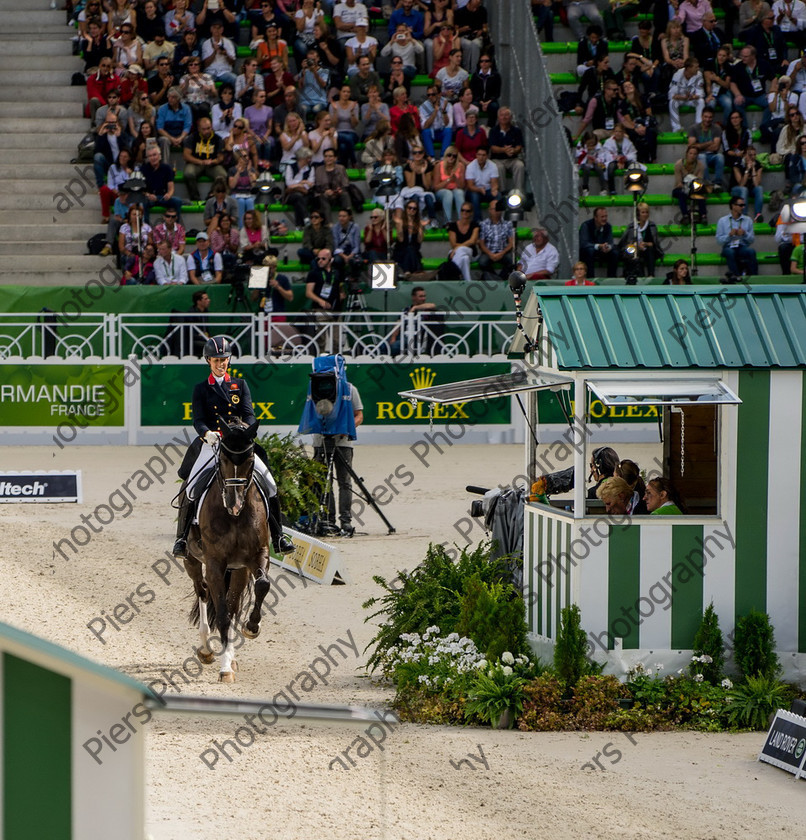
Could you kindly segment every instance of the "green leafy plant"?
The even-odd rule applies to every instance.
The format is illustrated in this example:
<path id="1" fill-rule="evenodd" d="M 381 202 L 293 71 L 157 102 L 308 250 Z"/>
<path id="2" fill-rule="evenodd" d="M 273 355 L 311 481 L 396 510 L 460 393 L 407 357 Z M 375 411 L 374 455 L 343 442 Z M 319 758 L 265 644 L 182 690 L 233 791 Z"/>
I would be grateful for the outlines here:
<path id="1" fill-rule="evenodd" d="M 455 631 L 460 617 L 462 596 L 465 588 L 465 581 L 477 574 L 480 580 L 486 584 L 501 581 L 506 573 L 502 564 L 490 559 L 490 543 L 481 542 L 474 550 L 463 548 L 455 562 L 442 545 L 430 544 L 423 562 L 411 572 L 401 571 L 393 581 L 388 581 L 379 575 L 372 578 L 384 591 L 383 595 L 368 599 L 363 605 L 364 609 L 376 608 L 364 621 L 370 621 L 380 617 L 384 619 L 367 648 L 375 647 L 367 662 L 367 669 L 374 672 L 384 660 L 388 650 L 396 645 L 404 633 L 423 633 L 430 625 L 438 625 L 444 635 Z"/>
<path id="2" fill-rule="evenodd" d="M 601 729 L 607 719 L 619 709 L 619 700 L 629 698 L 629 690 L 614 676 L 582 676 L 576 684 L 571 710 L 574 716 L 576 725 L 583 729 Z"/>
<path id="3" fill-rule="evenodd" d="M 515 591 L 511 583 L 501 581 L 485 582 L 477 572 L 465 581 L 460 603 L 460 614 L 456 632 L 473 639 L 479 649 L 491 660 L 498 659 L 505 650 L 520 655 L 528 650 L 524 602 Z"/>
<path id="4" fill-rule="evenodd" d="M 517 675 L 511 665 L 497 664 L 487 669 L 480 668 L 471 686 L 466 707 L 467 713 L 475 715 L 495 726 L 503 714 L 508 710 L 512 713 L 511 726 L 523 710 L 525 679 Z"/>
<path id="5" fill-rule="evenodd" d="M 323 486 L 326 480 L 327 474 L 326 466 L 309 458 L 301 442 L 292 434 L 281 436 L 275 432 L 258 439 L 268 455 L 270 468 L 276 483 L 284 516 L 292 526 L 301 516 L 310 514 L 318 509 Z"/>
<path id="6" fill-rule="evenodd" d="M 701 674 L 704 680 L 713 685 L 718 684 L 722 678 L 724 667 L 724 642 L 717 615 L 711 602 L 704 612 L 700 626 L 694 638 L 693 647 L 694 657 L 690 666 L 691 675 Z"/>
<path id="7" fill-rule="evenodd" d="M 565 683 L 567 688 L 573 688 L 581 677 L 587 673 L 589 665 L 587 658 L 588 647 L 586 634 L 581 627 L 581 614 L 578 606 L 574 604 L 561 610 L 560 617 L 560 625 L 554 651 L 554 667 L 557 674 Z"/>
<path id="8" fill-rule="evenodd" d="M 731 701 L 729 719 L 732 725 L 757 730 L 767 729 L 769 717 L 779 708 L 789 705 L 789 688 L 773 676 L 760 674 L 755 676 L 748 676 L 745 683 L 732 689 L 728 694 Z"/>
<path id="9" fill-rule="evenodd" d="M 562 699 L 563 685 L 555 674 L 545 672 L 527 683 L 523 688 L 523 709 L 517 723 L 518 728 L 523 731 L 558 731 L 573 728 L 571 718 L 567 713 Z"/>
<path id="10" fill-rule="evenodd" d="M 758 675 L 772 679 L 777 676 L 781 669 L 779 660 L 775 651 L 774 629 L 767 614 L 752 609 L 748 614 L 740 618 L 737 622 L 734 637 L 734 659 L 742 674 L 747 678 Z"/>

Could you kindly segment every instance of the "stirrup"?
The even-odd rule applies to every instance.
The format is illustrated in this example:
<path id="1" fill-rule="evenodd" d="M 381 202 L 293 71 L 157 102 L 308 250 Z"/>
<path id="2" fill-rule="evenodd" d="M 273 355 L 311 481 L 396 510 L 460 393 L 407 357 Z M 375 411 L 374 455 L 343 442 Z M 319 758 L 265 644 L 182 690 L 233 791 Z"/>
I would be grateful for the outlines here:
<path id="1" fill-rule="evenodd" d="M 283 555 L 292 554 L 296 549 L 296 548 L 292 540 L 283 533 L 276 541 L 273 541 L 273 547 L 276 553 Z"/>
<path id="2" fill-rule="evenodd" d="M 182 559 L 186 559 L 187 555 L 187 540 L 184 538 L 180 538 L 176 540 L 172 552 L 173 556 Z"/>

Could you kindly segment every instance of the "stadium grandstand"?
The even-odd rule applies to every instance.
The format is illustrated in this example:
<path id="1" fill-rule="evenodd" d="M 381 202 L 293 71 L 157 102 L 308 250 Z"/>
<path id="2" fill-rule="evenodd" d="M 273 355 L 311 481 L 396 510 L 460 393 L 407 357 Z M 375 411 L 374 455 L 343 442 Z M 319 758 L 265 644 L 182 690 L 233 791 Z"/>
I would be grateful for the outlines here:
<path id="1" fill-rule="evenodd" d="M 4 312 L 60 311 L 78 287 L 89 290 L 80 313 L 162 313 L 159 355 L 192 355 L 210 314 L 239 311 L 269 320 L 269 348 L 298 355 L 314 352 L 313 326 L 327 310 L 378 320 L 370 341 L 338 347 L 345 353 L 501 353 L 506 341 L 451 347 L 439 322 L 399 340 L 400 311 L 427 317 L 412 293 L 423 283 L 429 303 L 484 317 L 513 308 L 506 278 L 518 266 L 536 283 L 577 285 L 682 283 L 801 282 L 804 262 L 793 204 L 806 182 L 806 70 L 801 61 L 806 14 L 782 14 L 775 4 L 758 19 L 731 4 L 684 1 L 671 21 L 666 3 L 607 4 L 518 0 L 341 0 L 81 0 L 63 7 L 2 0 L 2 79 L 0 289 Z M 396 264 L 397 289 L 371 292 L 373 264 Z"/>

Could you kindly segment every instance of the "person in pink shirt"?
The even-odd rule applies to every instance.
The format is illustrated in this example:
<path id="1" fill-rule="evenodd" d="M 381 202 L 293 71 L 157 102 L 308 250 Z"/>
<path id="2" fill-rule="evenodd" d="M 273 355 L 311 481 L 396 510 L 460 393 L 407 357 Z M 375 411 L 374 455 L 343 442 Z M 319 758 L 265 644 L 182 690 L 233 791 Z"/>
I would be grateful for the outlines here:
<path id="1" fill-rule="evenodd" d="M 573 275 L 571 279 L 565 283 L 565 286 L 595 286 L 595 283 L 587 278 L 587 268 L 585 262 L 579 261 L 573 265 Z"/>
<path id="2" fill-rule="evenodd" d="M 712 7 L 709 0 L 684 0 L 679 5 L 674 19 L 678 20 L 682 23 L 685 34 L 689 36 L 703 28 L 703 19 L 706 15 L 710 15 L 713 11 Z"/>

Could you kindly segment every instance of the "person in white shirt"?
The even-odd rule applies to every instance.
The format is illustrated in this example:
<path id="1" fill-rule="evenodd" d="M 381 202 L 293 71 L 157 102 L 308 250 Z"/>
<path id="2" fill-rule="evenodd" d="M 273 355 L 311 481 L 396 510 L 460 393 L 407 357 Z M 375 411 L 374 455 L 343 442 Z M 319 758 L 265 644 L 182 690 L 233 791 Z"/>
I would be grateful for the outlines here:
<path id="1" fill-rule="evenodd" d="M 609 194 L 612 196 L 616 194 L 615 181 L 615 169 L 626 169 L 629 164 L 637 161 L 637 150 L 631 141 L 625 134 L 624 126 L 618 122 L 613 130 L 613 135 L 604 142 L 603 147 L 604 157 L 607 163 L 606 168 L 606 175 Z"/>
<path id="2" fill-rule="evenodd" d="M 559 264 L 559 255 L 557 249 L 548 240 L 548 231 L 542 227 L 536 227 L 532 229 L 533 237 L 533 242 L 524 248 L 517 267 L 531 280 L 549 279 L 554 276 Z"/>
<path id="3" fill-rule="evenodd" d="M 481 220 L 481 205 L 482 199 L 489 202 L 499 197 L 499 169 L 493 162 L 488 160 L 488 152 L 486 148 L 482 147 L 476 151 L 476 159 L 467 166 L 465 174 L 467 192 L 466 197 L 474 207 L 474 219 L 478 224 Z"/>
<path id="4" fill-rule="evenodd" d="M 157 285 L 172 285 L 187 284 L 189 279 L 185 260 L 182 256 L 175 254 L 172 250 L 170 244 L 167 240 L 162 240 L 158 245 L 158 256 L 154 263 L 156 281 Z"/>
<path id="5" fill-rule="evenodd" d="M 336 30 L 336 34 L 339 41 L 343 43 L 353 37 L 356 31 L 356 24 L 359 19 L 369 19 L 369 13 L 367 7 L 362 3 L 355 0 L 345 0 L 336 4 L 333 13 L 333 20 Z"/>
<path id="6" fill-rule="evenodd" d="M 786 36 L 788 40 L 794 41 L 799 48 L 803 48 L 806 35 L 806 4 L 800 0 L 777 0 L 772 5 L 772 11 L 774 15 L 774 22 Z"/>
<path id="7" fill-rule="evenodd" d="M 201 54 L 203 69 L 216 81 L 231 84 L 234 90 L 237 79 L 237 75 L 233 71 L 236 55 L 235 47 L 230 39 L 223 37 L 223 24 L 219 21 L 214 21 L 210 26 L 211 37 L 203 42 Z"/>
<path id="8" fill-rule="evenodd" d="M 347 61 L 347 74 L 351 76 L 358 73 L 358 59 L 362 56 L 368 56 L 373 69 L 378 50 L 378 40 L 368 34 L 368 19 L 361 18 L 356 21 L 356 33 L 346 42 L 345 46 Z"/>
<path id="9" fill-rule="evenodd" d="M 672 78 L 669 91 L 669 109 L 672 132 L 681 131 L 680 110 L 683 105 L 696 107 L 695 123 L 700 123 L 705 102 L 705 89 L 703 76 L 699 69 L 699 61 L 693 57 L 689 57 L 685 62 L 683 67 L 676 72 Z"/>
<path id="10" fill-rule="evenodd" d="M 403 63 L 403 72 L 409 80 L 417 74 L 416 56 L 424 54 L 424 45 L 412 37 L 410 28 L 401 23 L 397 28 L 396 33 L 380 52 L 383 57 L 390 56 L 401 59 Z"/>

